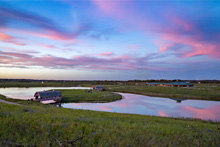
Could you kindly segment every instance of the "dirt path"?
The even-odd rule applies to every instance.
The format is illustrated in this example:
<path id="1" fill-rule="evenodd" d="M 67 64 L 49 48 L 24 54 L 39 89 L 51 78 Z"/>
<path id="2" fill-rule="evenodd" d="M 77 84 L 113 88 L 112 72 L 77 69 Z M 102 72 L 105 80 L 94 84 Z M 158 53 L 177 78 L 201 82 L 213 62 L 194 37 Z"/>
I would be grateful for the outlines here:
<path id="1" fill-rule="evenodd" d="M 0 99 L 0 102 L 3 103 L 15 105 L 21 105 L 19 104 L 7 101 Z"/>

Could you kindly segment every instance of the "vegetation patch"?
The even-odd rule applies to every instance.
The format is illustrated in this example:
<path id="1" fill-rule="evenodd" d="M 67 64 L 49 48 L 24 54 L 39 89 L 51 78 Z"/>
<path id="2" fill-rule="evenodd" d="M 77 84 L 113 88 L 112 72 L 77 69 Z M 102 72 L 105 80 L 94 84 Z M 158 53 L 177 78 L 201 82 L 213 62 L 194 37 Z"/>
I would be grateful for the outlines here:
<path id="1" fill-rule="evenodd" d="M 101 112 L 85 110 L 75 110 L 63 108 L 59 108 L 52 105 L 37 105 L 33 102 L 29 102 L 33 105 L 12 105 L 0 103 L 0 123 L 1 121 L 0 130 L 0 146 L 86 146 L 90 147 L 91 146 L 219 146 L 220 142 L 220 123 L 218 122 L 205 121 L 193 119 L 167 118 L 152 116 L 147 116 L 131 114 L 122 114 L 105 112 Z"/>
<path id="2" fill-rule="evenodd" d="M 144 95 L 169 98 L 189 99 L 209 100 L 211 100 L 220 101 L 220 87 L 215 86 L 211 87 L 210 87 L 203 85 L 195 87 L 186 88 L 174 87 L 170 87 L 150 86 L 144 86 L 138 85 L 132 86 L 126 85 L 128 86 L 112 85 L 106 85 L 104 90 L 118 92 L 131 93 Z"/>
<path id="3" fill-rule="evenodd" d="M 92 103 L 103 102 L 110 102 L 122 99 L 122 96 L 118 94 L 107 91 L 103 91 L 89 90 L 59 90 L 62 92 L 63 98 L 61 100 L 62 103 L 77 102 L 88 102 Z"/>

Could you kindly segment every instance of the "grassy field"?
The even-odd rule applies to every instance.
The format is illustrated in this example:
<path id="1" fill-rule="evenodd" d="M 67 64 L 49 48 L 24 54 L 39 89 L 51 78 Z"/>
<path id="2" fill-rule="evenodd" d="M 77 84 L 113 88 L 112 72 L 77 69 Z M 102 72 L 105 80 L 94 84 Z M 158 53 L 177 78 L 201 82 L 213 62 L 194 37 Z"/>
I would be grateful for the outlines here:
<path id="1" fill-rule="evenodd" d="M 146 95 L 150 96 L 163 97 L 173 98 L 186 99 L 192 99 L 209 100 L 213 100 L 220 101 L 220 87 L 216 86 L 208 86 L 204 84 L 205 85 L 201 85 L 194 87 L 187 88 L 169 87 L 149 86 L 125 86 L 113 85 L 115 86 L 108 85 L 104 86 L 105 90 L 110 91 L 119 92 L 132 93 Z"/>
<path id="2" fill-rule="evenodd" d="M 53 81 L 47 82 L 15 82 L 11 81 L 9 82 L 0 82 L 0 87 L 75 87 L 80 85 L 80 83 L 78 82 L 51 82 Z"/>
<path id="3" fill-rule="evenodd" d="M 104 85 L 104 87 L 106 91 L 115 92 L 122 92 L 139 94 L 158 97 L 176 98 L 181 99 L 194 99 L 207 100 L 211 100 L 220 101 L 220 84 L 218 83 L 211 83 L 195 84 L 194 83 L 195 87 L 188 88 L 168 87 L 163 87 L 145 86 L 145 82 L 138 83 L 132 82 L 123 84 L 119 83 L 117 83 L 113 85 L 109 85 L 113 83 L 106 81 L 102 82 L 98 81 L 81 81 L 57 82 L 51 81 L 49 82 L 43 82 L 45 83 L 37 82 L 0 82 L 0 87 L 51 87 L 49 86 L 56 87 L 61 87 L 82 86 L 91 87 L 94 85 L 102 83 L 108 84 L 108 85 Z"/>
<path id="4" fill-rule="evenodd" d="M 62 93 L 63 97 L 61 101 L 62 103 L 75 102 L 106 102 L 110 102 L 122 99 L 122 97 L 121 95 L 106 91 L 97 91 L 93 90 L 92 93 L 87 92 L 90 90 L 60 90 Z"/>
<path id="5" fill-rule="evenodd" d="M 25 101 L 11 100 L 11 101 L 23 104 L 20 106 L 0 103 L 0 146 L 70 146 L 89 146 L 87 147 L 96 146 L 144 146 L 219 146 L 220 142 L 220 123 L 215 122 L 187 119 L 164 118 L 153 116 L 146 116 L 130 114 L 122 114 L 81 110 L 75 110 L 56 107 L 52 105 L 44 105 L 37 103 Z M 0 98 L 5 99 L 2 95 Z"/>

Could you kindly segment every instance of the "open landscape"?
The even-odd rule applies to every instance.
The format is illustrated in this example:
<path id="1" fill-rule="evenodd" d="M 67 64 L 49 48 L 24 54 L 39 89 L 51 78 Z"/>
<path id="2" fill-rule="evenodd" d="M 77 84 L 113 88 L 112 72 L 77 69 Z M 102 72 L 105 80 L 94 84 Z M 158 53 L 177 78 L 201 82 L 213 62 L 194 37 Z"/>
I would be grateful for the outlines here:
<path id="1" fill-rule="evenodd" d="M 1 134 L 0 138 L 1 146 L 74 146 L 145 146 L 218 146 L 220 142 L 220 123 L 218 122 L 205 121 L 192 119 L 163 118 L 163 117 L 148 116 L 102 112 L 83 110 L 75 110 L 57 107 L 53 105 L 44 105 L 36 102 L 13 100 L 9 100 L 20 105 L 13 105 L 0 103 L 0 123 L 1 121 L 0 130 Z M 1 99 L 8 100 L 2 96 Z"/>
<path id="2" fill-rule="evenodd" d="M 43 81 L 45 82 L 39 81 L 35 81 L 31 80 L 23 81 L 22 80 L 18 81 L 9 81 L 5 80 L 0 82 L 0 87 L 4 88 L 5 87 L 52 87 L 74 87 L 78 86 L 87 87 L 92 87 L 95 85 L 103 85 L 105 89 L 103 90 L 111 92 L 118 92 L 131 93 L 160 97 L 172 98 L 187 99 L 209 100 L 211 100 L 220 101 L 220 85 L 219 81 L 203 81 L 203 83 L 198 84 L 198 82 L 194 83 L 194 87 L 185 88 L 177 87 L 172 87 L 150 86 L 146 86 L 146 83 L 150 82 L 148 81 Z M 94 95 L 96 94 L 91 94 Z"/>
<path id="3" fill-rule="evenodd" d="M 214 147 L 220 147 L 220 28 L 220 12 L 219 1 L 197 0 L 53 0 L 0 0 L 0 147 L 169 147 L 187 147 L 191 146 Z"/>
<path id="4" fill-rule="evenodd" d="M 77 110 L 58 107 L 55 105 L 44 105 L 38 102 L 13 99 L 6 98 L 2 95 L 0 99 L 14 103 L 19 105 L 0 103 L 0 119 L 1 124 L 0 129 L 1 134 L 0 141 L 2 146 L 86 146 L 168 146 L 218 146 L 220 142 L 220 123 L 218 122 L 199 120 L 200 119 L 170 118 L 132 114 L 124 114 L 105 112 L 100 112 L 88 110 Z M 191 95 L 202 96 L 198 94 L 201 90 L 211 92 L 205 96 L 210 96 L 209 100 L 213 98 L 219 98 L 217 92 L 219 88 L 217 84 L 201 84 L 195 87 L 191 88 L 163 87 L 151 87 L 143 85 L 135 86 L 127 85 L 105 85 L 104 87 L 105 91 L 93 91 L 93 93 L 87 93 L 91 90 L 72 90 L 68 89 L 64 90 L 60 90 L 63 94 L 63 98 L 61 102 L 67 103 L 70 102 L 108 102 L 122 99 L 122 96 L 110 92 L 112 91 L 138 93 L 139 94 L 151 95 L 158 94 L 158 96 L 165 96 L 168 94 L 178 95 L 179 98 L 187 98 Z M 38 83 L 24 84 L 35 87 Z M 195 97 L 198 99 L 202 99 L 205 97 Z M 58 83 L 49 86 L 61 85 Z M 68 86 L 69 84 L 62 84 L 62 86 Z M 19 82 L 12 84 L 19 85 Z M 86 86 L 90 86 L 88 82 Z M 191 93 L 186 91 L 193 91 Z"/>

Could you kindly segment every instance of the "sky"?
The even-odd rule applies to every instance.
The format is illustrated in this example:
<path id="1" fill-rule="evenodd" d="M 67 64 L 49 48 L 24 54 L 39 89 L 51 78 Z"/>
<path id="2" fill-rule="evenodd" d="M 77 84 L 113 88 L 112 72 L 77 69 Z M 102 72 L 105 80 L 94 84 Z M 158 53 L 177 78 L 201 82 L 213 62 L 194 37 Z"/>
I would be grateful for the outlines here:
<path id="1" fill-rule="evenodd" d="M 220 79 L 220 1 L 178 0 L 69 0 L 0 0 L 0 78 L 8 78 L 64 80 L 132 80 L 136 79 L 140 80 L 157 79 L 178 79 L 193 80 Z"/>

